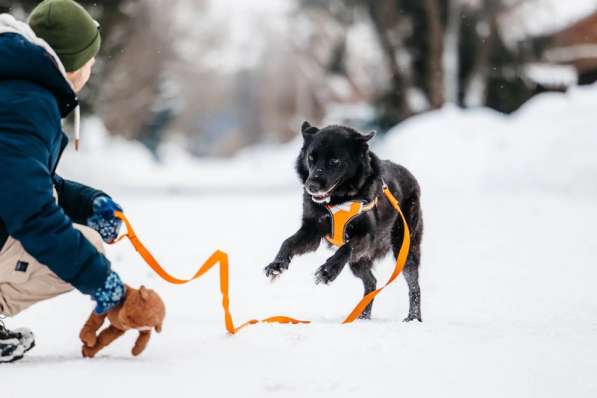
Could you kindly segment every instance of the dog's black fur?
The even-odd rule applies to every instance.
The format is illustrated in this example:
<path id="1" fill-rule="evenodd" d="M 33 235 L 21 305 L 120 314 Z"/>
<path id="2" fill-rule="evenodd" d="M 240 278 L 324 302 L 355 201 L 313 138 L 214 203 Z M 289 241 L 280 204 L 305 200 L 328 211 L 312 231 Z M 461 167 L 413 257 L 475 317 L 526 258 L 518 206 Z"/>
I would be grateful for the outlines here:
<path id="1" fill-rule="evenodd" d="M 275 278 L 287 269 L 294 256 L 314 251 L 318 248 L 323 238 L 330 233 L 331 217 L 321 201 L 326 200 L 331 206 L 354 200 L 364 200 L 369 202 L 378 197 L 378 205 L 372 210 L 364 213 L 351 221 L 346 230 L 346 243 L 318 269 L 315 275 L 316 282 L 327 284 L 335 280 L 348 262 L 354 275 L 363 281 L 365 295 L 376 289 L 376 279 L 371 270 L 374 261 L 384 257 L 391 249 L 396 258 L 402 245 L 403 229 L 402 220 L 383 194 L 382 188 L 384 180 L 401 205 L 411 232 L 411 245 L 407 263 L 403 272 L 409 288 L 410 308 L 405 321 L 417 320 L 422 321 L 420 306 L 420 292 L 418 273 L 423 225 L 420 203 L 420 188 L 415 178 L 406 168 L 388 161 L 382 161 L 369 150 L 368 142 L 375 134 L 363 135 L 348 127 L 334 126 L 319 129 L 305 122 L 302 127 L 304 144 L 297 161 L 297 171 L 304 186 L 302 227 L 283 243 L 274 261 L 264 269 L 269 278 Z M 372 303 L 361 313 L 361 318 L 370 319 Z"/>

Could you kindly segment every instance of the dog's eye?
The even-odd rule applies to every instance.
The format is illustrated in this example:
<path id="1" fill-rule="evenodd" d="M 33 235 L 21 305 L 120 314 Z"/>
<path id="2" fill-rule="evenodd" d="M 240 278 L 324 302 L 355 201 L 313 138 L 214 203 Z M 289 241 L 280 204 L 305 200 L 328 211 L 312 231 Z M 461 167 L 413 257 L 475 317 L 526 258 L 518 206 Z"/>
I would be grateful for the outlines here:
<path id="1" fill-rule="evenodd" d="M 311 154 L 308 156 L 308 160 L 310 164 L 311 164 L 315 162 L 315 157 Z"/>
<path id="2" fill-rule="evenodd" d="M 333 158 L 328 161 L 330 162 L 328 162 L 331 167 L 338 167 L 340 164 L 341 163 L 339 159 L 338 159 Z"/>

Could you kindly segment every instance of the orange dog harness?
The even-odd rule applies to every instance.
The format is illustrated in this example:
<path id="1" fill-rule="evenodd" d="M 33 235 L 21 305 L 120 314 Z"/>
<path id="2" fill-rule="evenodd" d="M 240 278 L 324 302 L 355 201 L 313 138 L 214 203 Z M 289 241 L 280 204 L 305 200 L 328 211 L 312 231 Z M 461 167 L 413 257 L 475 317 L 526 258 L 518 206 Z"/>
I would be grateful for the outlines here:
<path id="1" fill-rule="evenodd" d="M 325 206 L 331 216 L 331 233 L 325 237 L 330 244 L 338 247 L 343 246 L 346 242 L 346 229 L 351 221 L 363 213 L 371 210 L 376 207 L 378 199 L 376 197 L 374 200 L 368 203 L 361 201 L 351 201 L 333 206 Z"/>

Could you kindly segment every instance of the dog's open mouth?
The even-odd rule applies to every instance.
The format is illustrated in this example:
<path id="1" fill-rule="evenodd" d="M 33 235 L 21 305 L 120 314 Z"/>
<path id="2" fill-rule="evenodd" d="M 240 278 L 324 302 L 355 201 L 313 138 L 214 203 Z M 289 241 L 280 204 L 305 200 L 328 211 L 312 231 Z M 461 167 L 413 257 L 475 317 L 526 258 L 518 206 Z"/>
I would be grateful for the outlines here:
<path id="1" fill-rule="evenodd" d="M 330 202 L 332 193 L 335 188 L 338 184 L 336 183 L 328 190 L 324 192 L 313 192 L 311 191 L 307 188 L 305 188 L 307 192 L 311 197 L 311 198 L 314 202 L 319 204 L 328 203 Z"/>

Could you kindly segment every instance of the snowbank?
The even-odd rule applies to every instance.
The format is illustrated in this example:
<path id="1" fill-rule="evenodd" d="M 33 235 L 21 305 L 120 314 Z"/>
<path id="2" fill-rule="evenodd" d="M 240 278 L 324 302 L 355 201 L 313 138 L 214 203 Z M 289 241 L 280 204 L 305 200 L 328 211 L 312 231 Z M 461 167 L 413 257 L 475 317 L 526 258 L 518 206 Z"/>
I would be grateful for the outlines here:
<path id="1" fill-rule="evenodd" d="M 537 96 L 514 115 L 505 116 L 486 109 L 462 110 L 448 106 L 441 110 L 411 119 L 391 131 L 386 141 L 379 144 L 381 154 L 407 166 L 420 178 L 422 184 L 429 189 L 471 190 L 542 191 L 576 196 L 597 195 L 597 162 L 595 156 L 597 145 L 597 130 L 595 126 L 594 110 L 597 97 L 597 87 L 576 88 L 567 94 L 550 93 Z"/>
<path id="2" fill-rule="evenodd" d="M 473 190 L 542 191 L 576 196 L 597 195 L 597 162 L 594 157 L 597 144 L 594 110 L 597 99 L 597 87 L 576 88 L 566 94 L 550 93 L 537 96 L 514 115 L 507 116 L 485 109 L 463 110 L 448 106 L 441 110 L 415 117 L 403 123 L 375 143 L 375 149 L 381 156 L 403 164 L 415 173 L 426 190 L 468 191 Z M 246 150 L 234 158 L 198 160 L 190 157 L 178 145 L 170 144 L 162 148 L 162 163 L 157 163 L 141 144 L 118 139 L 108 139 L 100 120 L 90 119 L 83 127 L 82 152 L 73 152 L 64 157 L 61 170 L 65 176 L 76 179 L 93 181 L 108 188 L 130 190 L 147 189 L 177 191 L 241 190 L 259 192 L 296 187 L 297 181 L 294 171 L 294 160 L 302 143 L 300 138 L 282 147 L 259 147 Z"/>

